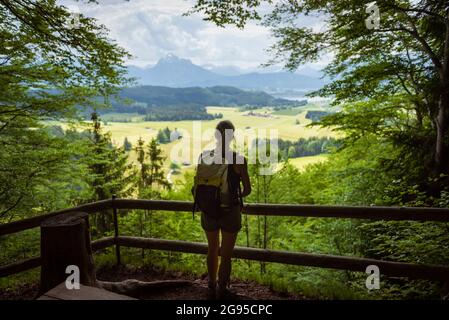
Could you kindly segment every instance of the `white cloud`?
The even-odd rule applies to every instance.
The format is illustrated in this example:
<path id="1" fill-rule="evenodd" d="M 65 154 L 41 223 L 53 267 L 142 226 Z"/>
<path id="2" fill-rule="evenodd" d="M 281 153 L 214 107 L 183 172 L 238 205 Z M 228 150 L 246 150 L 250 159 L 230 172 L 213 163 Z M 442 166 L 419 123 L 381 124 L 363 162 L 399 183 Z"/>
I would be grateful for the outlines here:
<path id="1" fill-rule="evenodd" d="M 199 15 L 187 16 L 182 15 L 192 6 L 193 0 L 175 0 L 102 0 L 99 5 L 82 3 L 71 0 L 60 0 L 59 3 L 72 6 L 78 6 L 83 14 L 95 18 L 110 30 L 110 37 L 116 40 L 118 44 L 128 50 L 134 57 L 128 63 L 142 66 L 154 64 L 161 58 L 170 53 L 180 57 L 189 59 L 196 64 L 221 66 L 232 65 L 244 69 L 255 69 L 261 64 L 269 60 L 266 50 L 274 41 L 271 37 L 268 29 L 252 22 L 243 30 L 232 27 L 220 28 L 210 22 L 204 22 Z"/>

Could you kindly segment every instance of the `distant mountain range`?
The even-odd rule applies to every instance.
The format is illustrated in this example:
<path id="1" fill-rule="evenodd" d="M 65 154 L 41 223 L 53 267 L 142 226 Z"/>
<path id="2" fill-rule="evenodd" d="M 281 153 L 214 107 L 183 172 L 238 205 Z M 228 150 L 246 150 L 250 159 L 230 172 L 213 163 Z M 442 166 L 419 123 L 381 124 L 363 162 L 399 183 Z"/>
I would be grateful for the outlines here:
<path id="1" fill-rule="evenodd" d="M 128 65 L 129 75 L 136 78 L 138 84 L 143 85 L 165 86 L 172 87 L 200 87 L 223 86 L 230 86 L 245 89 L 272 91 L 276 91 L 280 89 L 307 90 L 311 90 L 319 88 L 326 84 L 327 80 L 319 78 L 319 72 L 313 69 L 308 70 L 311 76 L 296 73 L 284 72 L 279 72 L 263 73 L 255 72 L 239 74 L 239 69 L 231 67 L 212 67 L 206 68 L 193 64 L 190 60 L 179 58 L 173 55 L 169 55 L 164 58 L 160 59 L 157 64 L 151 67 L 144 68 Z"/>

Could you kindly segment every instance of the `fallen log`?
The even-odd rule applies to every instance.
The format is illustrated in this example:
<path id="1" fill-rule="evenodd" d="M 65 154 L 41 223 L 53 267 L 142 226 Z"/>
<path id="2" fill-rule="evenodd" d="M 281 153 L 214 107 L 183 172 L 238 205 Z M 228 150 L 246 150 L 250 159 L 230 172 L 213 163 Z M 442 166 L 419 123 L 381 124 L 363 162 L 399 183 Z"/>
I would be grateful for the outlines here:
<path id="1" fill-rule="evenodd" d="M 184 280 L 170 280 L 147 282 L 141 281 L 133 279 L 130 279 L 119 282 L 115 282 L 97 281 L 97 284 L 100 288 L 117 293 L 127 295 L 133 297 L 138 297 L 142 295 L 142 294 L 158 292 L 158 291 L 168 289 L 191 285 L 194 283 L 192 281 Z"/>

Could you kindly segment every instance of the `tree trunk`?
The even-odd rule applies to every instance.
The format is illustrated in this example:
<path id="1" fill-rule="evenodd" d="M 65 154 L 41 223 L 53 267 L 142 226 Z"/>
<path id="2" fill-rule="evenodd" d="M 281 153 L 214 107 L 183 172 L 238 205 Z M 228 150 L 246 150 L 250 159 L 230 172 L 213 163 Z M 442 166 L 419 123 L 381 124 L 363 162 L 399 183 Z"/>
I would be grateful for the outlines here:
<path id="1" fill-rule="evenodd" d="M 130 279 L 120 282 L 111 282 L 97 281 L 92 253 L 89 230 L 88 214 L 81 212 L 72 212 L 47 219 L 41 225 L 41 256 L 42 262 L 41 273 L 40 296 L 44 293 L 66 281 L 70 274 L 66 274 L 66 268 L 70 265 L 74 265 L 78 267 L 80 276 L 79 280 L 80 284 L 94 287 L 98 287 L 118 293 L 136 297 L 141 294 L 166 288 L 170 288 L 181 286 L 192 285 L 192 281 L 180 280 L 145 282 Z"/>
<path id="2" fill-rule="evenodd" d="M 78 267 L 80 272 L 80 283 L 84 285 L 95 286 L 96 282 L 95 271 L 90 240 L 89 229 L 88 214 L 81 212 L 74 212 L 46 219 L 41 225 L 41 256 L 42 260 L 40 292 L 43 293 L 58 285 L 66 280 L 69 274 L 66 274 L 66 268 L 70 265 L 74 265 Z"/>
<path id="3" fill-rule="evenodd" d="M 449 147 L 447 142 L 447 138 L 449 123 L 448 125 L 449 117 L 449 88 L 445 89 L 440 96 L 439 107 L 439 111 L 437 117 L 437 133 L 435 155 L 435 160 L 437 173 L 449 173 L 448 170 L 449 165 L 448 152 Z"/>

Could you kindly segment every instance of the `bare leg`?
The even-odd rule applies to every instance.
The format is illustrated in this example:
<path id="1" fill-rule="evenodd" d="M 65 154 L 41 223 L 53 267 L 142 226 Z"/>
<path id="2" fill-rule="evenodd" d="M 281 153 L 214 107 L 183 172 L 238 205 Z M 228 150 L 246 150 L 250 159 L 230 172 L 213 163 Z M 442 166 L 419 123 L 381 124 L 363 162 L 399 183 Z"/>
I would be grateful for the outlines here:
<path id="1" fill-rule="evenodd" d="M 237 233 L 229 233 L 222 230 L 222 239 L 220 252 L 221 258 L 218 277 L 219 279 L 219 288 L 223 289 L 226 288 L 229 282 L 231 271 L 231 260 L 237 236 Z"/>
<path id="2" fill-rule="evenodd" d="M 216 283 L 218 264 L 219 239 L 219 230 L 215 231 L 205 231 L 208 243 L 207 265 L 208 271 L 209 282 L 209 286 L 215 287 Z"/>

